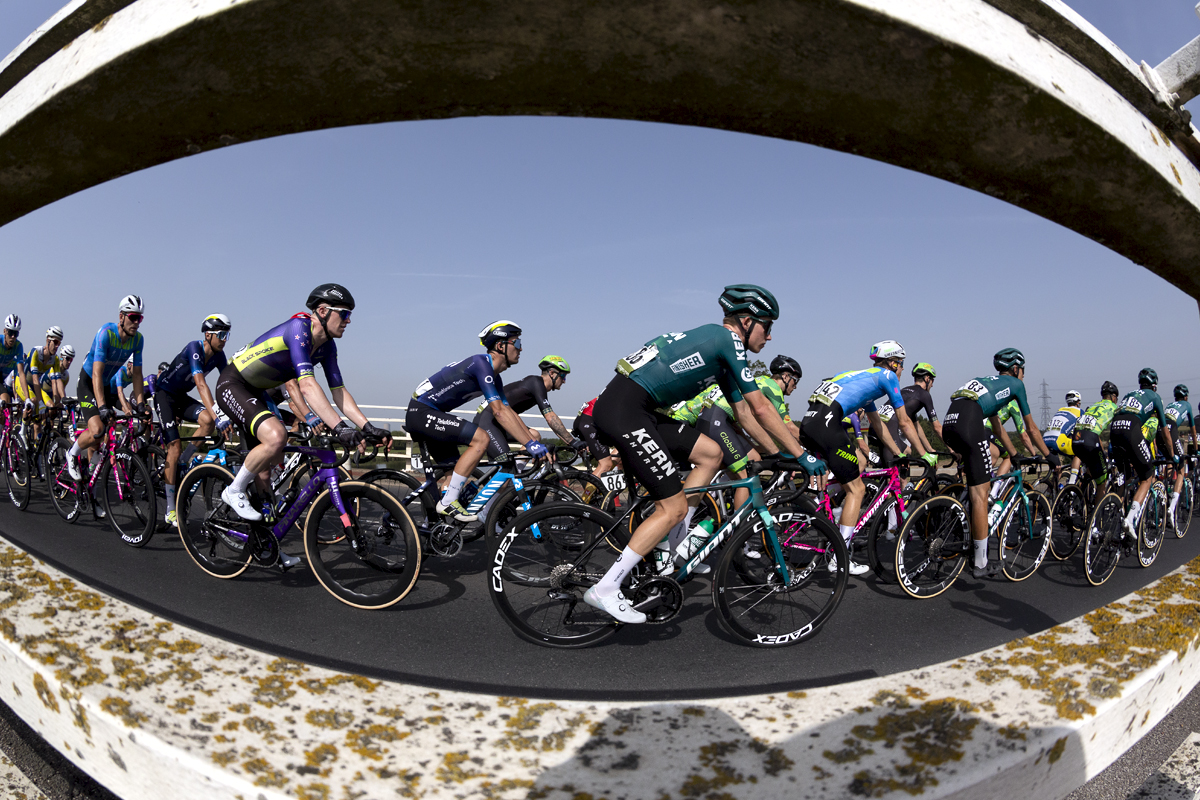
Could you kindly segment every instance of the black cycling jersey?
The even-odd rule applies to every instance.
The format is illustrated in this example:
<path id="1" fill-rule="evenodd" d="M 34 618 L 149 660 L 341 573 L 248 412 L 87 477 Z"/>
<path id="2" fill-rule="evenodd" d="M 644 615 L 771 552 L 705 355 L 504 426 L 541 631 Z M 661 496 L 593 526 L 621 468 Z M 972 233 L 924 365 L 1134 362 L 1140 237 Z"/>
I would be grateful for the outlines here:
<path id="1" fill-rule="evenodd" d="M 546 388 L 542 376 L 538 374 L 529 376 L 513 384 L 503 387 L 505 397 L 513 411 L 520 414 L 537 405 L 543 415 L 553 410 L 548 401 Z M 489 436 L 488 456 L 495 459 L 509 448 L 498 448 L 497 444 L 513 440 L 495 420 L 494 414 L 489 404 L 485 404 L 472 420 L 475 425 L 485 429 Z"/>
<path id="2" fill-rule="evenodd" d="M 901 389 L 901 394 L 904 400 L 904 408 L 909 419 L 915 422 L 919 411 L 924 410 L 931 422 L 939 420 L 931 395 L 927 389 L 915 384 Z"/>

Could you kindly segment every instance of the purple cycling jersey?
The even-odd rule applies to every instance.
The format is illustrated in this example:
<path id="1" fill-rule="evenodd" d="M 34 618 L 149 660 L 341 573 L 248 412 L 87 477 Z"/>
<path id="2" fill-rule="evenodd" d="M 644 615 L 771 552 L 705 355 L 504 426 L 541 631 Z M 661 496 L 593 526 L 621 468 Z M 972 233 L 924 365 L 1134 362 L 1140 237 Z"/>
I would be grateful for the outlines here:
<path id="1" fill-rule="evenodd" d="M 450 411 L 477 397 L 484 396 L 486 403 L 498 400 L 508 406 L 501 380 L 494 370 L 489 355 L 479 354 L 448 365 L 420 384 L 413 393 L 414 399 L 439 411 Z"/>
<path id="2" fill-rule="evenodd" d="M 289 380 L 315 376 L 315 364 L 322 364 L 330 389 L 344 386 L 337 361 L 336 345 L 332 339 L 313 351 L 310 321 L 310 315 L 301 313 L 273 328 L 233 355 L 232 361 L 247 384 L 257 389 L 269 389 L 282 385 Z"/>

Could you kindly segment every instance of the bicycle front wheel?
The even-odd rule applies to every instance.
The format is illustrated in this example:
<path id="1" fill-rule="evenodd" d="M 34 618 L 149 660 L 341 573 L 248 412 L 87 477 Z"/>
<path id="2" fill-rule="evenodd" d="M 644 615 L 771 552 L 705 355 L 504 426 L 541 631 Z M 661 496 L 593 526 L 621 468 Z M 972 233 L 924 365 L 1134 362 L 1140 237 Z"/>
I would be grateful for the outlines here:
<path id="1" fill-rule="evenodd" d="M 176 496 L 177 525 L 181 539 L 190 557 L 205 572 L 215 577 L 225 579 L 236 577 L 246 570 L 252 554 L 247 544 L 250 533 L 249 523 L 243 520 L 220 499 L 221 492 L 234 480 L 233 474 L 226 468 L 216 464 L 201 464 L 188 471 L 179 484 Z"/>
<path id="2" fill-rule="evenodd" d="M 103 480 L 101 500 L 110 525 L 127 545 L 141 547 L 148 543 L 155 529 L 157 510 L 157 504 L 150 472 L 143 461 L 129 450 L 122 448 L 112 453 Z"/>
<path id="3" fill-rule="evenodd" d="M 956 498 L 940 495 L 929 498 L 911 511 L 897 538 L 895 561 L 896 576 L 900 586 L 909 596 L 920 599 L 937 596 L 949 588 L 962 570 L 972 552 L 966 510 Z"/>
<path id="4" fill-rule="evenodd" d="M 50 498 L 55 510 L 63 520 L 73 524 L 79 517 L 81 506 L 79 499 L 77 482 L 71 478 L 66 465 L 67 454 L 71 445 L 67 438 L 59 437 L 53 441 L 47 449 L 45 460 Z"/>
<path id="5" fill-rule="evenodd" d="M 1050 553 L 1058 561 L 1069 559 L 1076 551 L 1081 543 L 1089 520 L 1085 498 L 1079 487 L 1075 485 L 1067 485 L 1060 491 L 1053 504 L 1051 515 Z"/>
<path id="6" fill-rule="evenodd" d="M 842 536 L 829 521 L 790 505 L 777 505 L 770 509 L 776 528 L 787 576 L 785 580 L 768 544 L 767 530 L 760 518 L 743 525 L 734 534 L 716 568 L 712 584 L 712 599 L 723 628 L 745 644 L 758 647 L 777 647 L 795 644 L 811 638 L 833 614 L 841 600 L 847 582 L 849 557 Z"/>
<path id="7" fill-rule="evenodd" d="M 610 544 L 610 536 L 596 543 L 615 522 L 610 515 L 594 507 L 572 502 L 556 502 L 538 506 L 513 518 L 498 535 L 488 537 L 489 557 L 488 586 L 496 609 L 517 635 L 529 642 L 553 648 L 581 648 L 602 641 L 615 633 L 621 625 L 605 612 L 587 605 L 582 594 L 602 577 L 621 553 Z"/>
<path id="8" fill-rule="evenodd" d="M 384 489 L 357 480 L 340 484 L 339 491 L 346 512 L 343 516 L 335 507 L 330 490 L 326 489 L 316 498 L 308 514 L 304 530 L 304 545 L 309 564 L 321 585 L 340 601 L 357 608 L 376 609 L 388 607 L 403 599 L 414 587 L 419 576 L 421 561 L 421 545 L 412 519 L 396 499 Z"/>
<path id="9" fill-rule="evenodd" d="M 1190 525 L 1194 502 L 1193 487 L 1189 478 L 1184 479 L 1174 515 L 1174 529 L 1176 538 L 1183 538 L 1186 534 Z"/>
<path id="10" fill-rule="evenodd" d="M 1137 553 L 1139 562 L 1142 567 L 1148 567 L 1154 563 L 1165 539 L 1167 518 L 1166 488 L 1161 481 L 1156 481 L 1151 487 L 1141 511 L 1138 528 L 1138 538 Z"/>
<path id="11" fill-rule="evenodd" d="M 10 500 L 16 508 L 23 510 L 28 506 L 32 488 L 30 455 L 20 431 L 14 428 L 9 437 L 3 456 L 3 466 Z"/>
<path id="12" fill-rule="evenodd" d="M 1084 538 L 1083 551 L 1084 570 L 1089 583 L 1095 586 L 1102 585 L 1111 575 L 1119 562 L 1123 528 L 1124 507 L 1121 498 L 1116 493 L 1108 493 L 1101 499 L 1093 513 L 1088 531 Z"/>
<path id="13" fill-rule="evenodd" d="M 885 505 L 872 521 L 867 536 L 867 551 L 868 561 L 878 580 L 884 583 L 894 582 L 896 574 L 895 569 L 896 543 L 897 532 L 888 528 L 889 515 L 897 512 L 897 506 L 894 500 Z"/>
<path id="14" fill-rule="evenodd" d="M 1032 575 L 1041 564 L 1050 546 L 1051 532 L 1051 506 L 1047 497 L 1040 492 L 1028 491 L 1024 502 L 1016 498 L 999 531 L 1001 564 L 1004 573 L 1011 581 L 1023 581 Z"/>

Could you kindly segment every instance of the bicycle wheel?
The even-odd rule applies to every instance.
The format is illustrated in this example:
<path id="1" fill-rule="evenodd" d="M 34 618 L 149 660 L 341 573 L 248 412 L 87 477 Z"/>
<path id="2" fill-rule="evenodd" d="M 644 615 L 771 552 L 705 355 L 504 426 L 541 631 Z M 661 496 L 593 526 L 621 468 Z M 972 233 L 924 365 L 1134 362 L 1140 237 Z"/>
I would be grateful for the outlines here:
<path id="1" fill-rule="evenodd" d="M 513 485 L 510 481 L 499 489 L 487 507 L 488 512 L 482 524 L 464 532 L 463 542 L 473 541 L 487 531 L 492 537 L 503 530 L 522 510 L 520 506 L 521 502 Z M 532 508 L 548 502 L 581 502 L 579 497 L 566 486 L 560 484 L 556 481 L 523 482 L 524 489 Z"/>
<path id="2" fill-rule="evenodd" d="M 1167 506 L 1165 486 L 1159 481 L 1155 481 L 1152 485 L 1142 509 L 1138 525 L 1138 538 L 1137 553 L 1139 562 L 1142 567 L 1148 567 L 1154 563 L 1165 539 Z"/>
<path id="3" fill-rule="evenodd" d="M 915 598 L 924 599 L 941 594 L 952 584 L 964 567 L 972 551 L 966 510 L 956 498 L 938 495 L 924 501 L 910 512 L 897 538 L 896 545 L 895 566 L 898 583 L 907 594 Z"/>
<path id="4" fill-rule="evenodd" d="M 1114 493 L 1108 493 L 1101 499 L 1093 513 L 1087 535 L 1084 538 L 1083 552 L 1084 570 L 1089 583 L 1096 586 L 1103 584 L 1111 575 L 1118 564 L 1123 530 L 1124 507 L 1120 497 Z"/>
<path id="5" fill-rule="evenodd" d="M 314 500 L 305 522 L 304 545 L 309 564 L 322 586 L 340 601 L 357 608 L 374 609 L 389 607 L 410 593 L 419 576 L 421 561 L 421 544 L 411 517 L 392 495 L 380 487 L 358 481 L 340 483 L 339 490 L 346 514 L 342 515 L 334 504 L 330 490 L 326 489 Z"/>
<path id="6" fill-rule="evenodd" d="M 126 544 L 136 547 L 143 547 L 149 541 L 156 527 L 157 503 L 149 470 L 141 459 L 129 450 L 122 448 L 113 452 L 104 475 L 100 495 L 101 502 L 110 525 Z"/>
<path id="7" fill-rule="evenodd" d="M 885 504 L 872 522 L 866 538 L 868 562 L 872 568 L 878 580 L 885 583 L 895 582 L 896 532 L 889 531 L 887 526 L 888 514 L 896 509 L 895 500 Z"/>
<path id="8" fill-rule="evenodd" d="M 1033 575 L 1042 562 L 1050 546 L 1051 532 L 1051 507 L 1049 499 L 1040 492 L 1029 491 L 1026 495 L 1027 503 L 1017 498 L 1002 524 L 999 533 L 1001 545 L 1001 565 L 1004 573 L 1011 581 L 1022 581 Z"/>
<path id="9" fill-rule="evenodd" d="M 1176 538 L 1183 538 L 1188 530 L 1193 511 L 1194 497 L 1191 481 L 1185 477 L 1174 514 L 1174 530 Z"/>
<path id="10" fill-rule="evenodd" d="M 30 455 L 24 437 L 18 429 L 13 428 L 3 455 L 3 464 L 9 497 L 14 506 L 23 511 L 28 505 L 32 488 Z"/>
<path id="11" fill-rule="evenodd" d="M 78 486 L 70 476 L 66 464 L 66 458 L 71 444 L 66 438 L 60 437 L 52 441 L 47 449 L 46 460 L 46 469 L 49 482 L 48 489 L 52 505 L 63 520 L 72 524 L 78 520 L 81 509 L 78 496 Z"/>
<path id="12" fill-rule="evenodd" d="M 602 504 L 607 493 L 607 489 L 602 481 L 597 477 L 586 471 L 574 469 L 565 469 L 558 481 L 579 498 L 580 502 L 597 507 Z"/>
<path id="13" fill-rule="evenodd" d="M 584 592 L 601 578 L 621 553 L 606 540 L 587 551 L 591 544 L 614 524 L 613 516 L 593 507 L 574 502 L 564 503 L 554 502 L 535 507 L 511 520 L 500 535 L 488 537 L 489 555 L 488 587 L 497 611 L 520 638 L 536 644 L 556 648 L 579 648 L 594 644 L 613 635 L 620 626 L 611 616 L 582 602 Z"/>
<path id="14" fill-rule="evenodd" d="M 1059 493 L 1054 502 L 1051 513 L 1050 553 L 1055 559 L 1060 561 L 1068 559 L 1075 553 L 1082 541 L 1089 519 L 1086 502 L 1082 490 L 1076 485 L 1067 485 Z"/>
<path id="15" fill-rule="evenodd" d="M 228 579 L 240 575 L 248 566 L 251 556 L 247 541 L 250 534 L 249 524 L 237 516 L 235 512 L 220 500 L 220 494 L 234 479 L 230 470 L 216 464 L 201 464 L 188 471 L 179 484 L 176 497 L 177 523 L 180 537 L 190 557 L 205 572 L 217 578 Z"/>
<path id="16" fill-rule="evenodd" d="M 849 558 L 842 536 L 829 521 L 789 505 L 777 505 L 771 509 L 788 578 L 785 582 L 769 546 L 767 530 L 760 518 L 743 525 L 733 535 L 716 567 L 712 584 L 712 598 L 721 627 L 745 644 L 758 647 L 781 647 L 802 642 L 816 634 L 838 607 L 847 583 Z M 755 549 L 762 549 L 757 558 L 748 554 Z M 753 542 L 754 548 L 744 546 Z"/>

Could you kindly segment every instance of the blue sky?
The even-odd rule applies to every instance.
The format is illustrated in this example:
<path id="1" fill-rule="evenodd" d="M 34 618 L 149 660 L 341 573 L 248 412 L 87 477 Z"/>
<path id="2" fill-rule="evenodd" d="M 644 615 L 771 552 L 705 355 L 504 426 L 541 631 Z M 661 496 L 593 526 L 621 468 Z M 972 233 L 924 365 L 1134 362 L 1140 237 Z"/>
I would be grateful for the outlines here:
<path id="1" fill-rule="evenodd" d="M 1047 379 L 1056 406 L 1069 388 L 1092 400 L 1106 378 L 1131 389 L 1139 367 L 1154 365 L 1166 387 L 1183 380 L 1200 391 L 1200 366 L 1190 353 L 1200 333 L 1196 301 L 1130 261 L 1064 228 L 991 198 L 917 173 L 812 146 L 712 130 L 618 121 L 557 118 L 481 118 L 377 125 L 315 132 L 225 148 L 136 173 L 72 196 L 0 228 L 0 261 L 7 268 L 1 311 L 23 316 L 27 348 L 53 323 L 81 353 L 127 292 L 146 297 L 147 362 L 168 360 L 197 335 L 201 318 L 218 310 L 232 317 L 234 349 L 298 311 L 313 284 L 336 279 L 354 292 L 359 309 L 339 350 L 348 387 L 362 403 L 405 405 L 414 385 L 446 363 L 480 350 L 474 334 L 493 319 L 510 318 L 525 326 L 526 358 L 506 376 L 528 375 L 546 352 L 565 356 L 576 370 L 554 403 L 565 416 L 604 387 L 616 360 L 659 333 L 718 320 L 716 297 L 726 282 L 757 282 L 777 293 L 784 315 L 763 355 L 792 354 L 804 367 L 799 406 L 820 377 L 867 366 L 872 342 L 895 337 L 916 360 L 933 362 L 941 375 L 933 393 L 941 409 L 962 381 L 989 371 L 992 352 L 1013 345 L 1026 352 L 1031 398 Z M 1200 33 L 1193 3 L 1180 0 L 1078 0 L 1071 4 L 1137 61 L 1158 62 Z M 58 2 L 7 0 L 0 4 L 0 52 L 7 52 L 57 9 Z"/>

